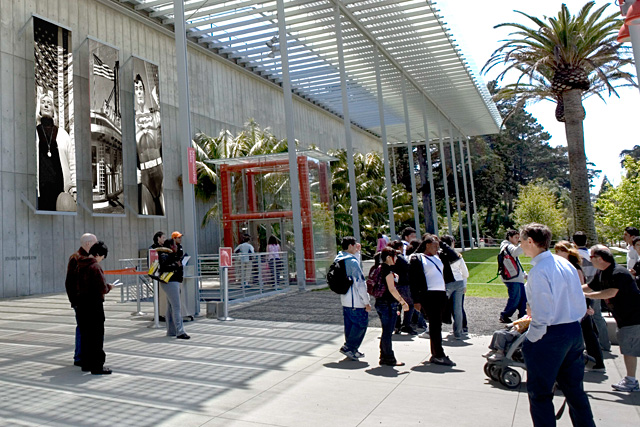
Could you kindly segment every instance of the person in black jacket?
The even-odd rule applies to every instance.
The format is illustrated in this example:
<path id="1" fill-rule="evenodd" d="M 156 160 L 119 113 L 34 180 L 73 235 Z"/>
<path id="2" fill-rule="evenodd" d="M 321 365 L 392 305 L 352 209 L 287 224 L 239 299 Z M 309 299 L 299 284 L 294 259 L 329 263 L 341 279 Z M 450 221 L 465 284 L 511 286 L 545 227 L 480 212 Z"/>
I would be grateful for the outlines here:
<path id="1" fill-rule="evenodd" d="M 106 283 L 103 271 L 99 264 L 108 255 L 108 248 L 102 241 L 98 241 L 90 248 L 88 256 L 78 258 L 76 279 L 78 284 L 77 307 L 77 312 L 81 335 L 82 371 L 90 371 L 94 375 L 105 375 L 113 373 L 109 368 L 104 367 L 106 356 L 103 349 L 104 339 L 104 326 L 105 318 L 103 305 L 104 295 L 113 289 L 113 285 Z"/>
<path id="2" fill-rule="evenodd" d="M 376 299 L 375 303 L 375 307 L 380 319 L 382 327 L 382 335 L 380 341 L 380 365 L 397 366 L 403 366 L 404 362 L 398 362 L 394 354 L 392 347 L 392 336 L 398 311 L 401 307 L 405 313 L 409 310 L 409 306 L 399 292 L 396 287 L 398 283 L 398 276 L 393 269 L 398 255 L 395 249 L 390 247 L 385 247 L 380 253 L 380 272 L 379 279 L 385 286 L 384 294 Z"/>
<path id="3" fill-rule="evenodd" d="M 418 333 L 411 326 L 411 321 L 414 311 L 413 302 L 410 291 L 410 286 L 408 256 L 403 255 L 403 251 L 405 251 L 402 241 L 396 240 L 389 243 L 389 247 L 394 249 L 399 253 L 392 268 L 393 272 L 397 274 L 398 276 L 397 290 L 409 306 L 409 310 L 403 312 L 404 318 L 399 315 L 396 319 L 395 330 L 396 335 L 404 332 L 410 335 L 417 335 Z"/>
<path id="4" fill-rule="evenodd" d="M 167 239 L 164 243 L 163 247 L 157 248 L 161 273 L 174 272 L 167 283 L 160 283 L 163 290 L 167 296 L 167 306 L 165 318 L 167 329 L 167 336 L 174 336 L 178 339 L 189 339 L 190 337 L 184 330 L 181 312 L 180 295 L 180 285 L 183 280 L 183 268 L 181 260 L 181 255 L 178 251 L 177 245 L 173 239 Z"/>
<path id="5" fill-rule="evenodd" d="M 447 303 L 445 283 L 453 281 L 453 275 L 449 262 L 459 256 L 447 245 L 440 242 L 438 237 L 427 233 L 423 237 L 420 246 L 410 260 L 411 294 L 413 298 L 415 310 L 424 310 L 429 322 L 429 329 L 431 354 L 430 363 L 448 366 L 456 366 L 443 351 L 441 334 L 442 326 L 442 315 Z"/>

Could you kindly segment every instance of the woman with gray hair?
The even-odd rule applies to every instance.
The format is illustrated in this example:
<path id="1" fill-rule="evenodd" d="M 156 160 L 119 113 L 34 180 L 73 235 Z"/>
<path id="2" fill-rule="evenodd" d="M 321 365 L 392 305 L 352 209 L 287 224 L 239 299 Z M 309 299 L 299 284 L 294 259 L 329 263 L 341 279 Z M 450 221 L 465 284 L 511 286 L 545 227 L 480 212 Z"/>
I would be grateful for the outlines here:
<path id="1" fill-rule="evenodd" d="M 36 163 L 36 176 L 37 210 L 56 211 L 56 203 L 61 193 L 66 193 L 76 199 L 75 147 L 72 139 L 64 129 L 57 126 L 57 113 L 55 109 L 53 97 L 48 94 L 43 94 L 37 104 L 36 118 L 37 122 L 36 135 L 37 150 Z"/>

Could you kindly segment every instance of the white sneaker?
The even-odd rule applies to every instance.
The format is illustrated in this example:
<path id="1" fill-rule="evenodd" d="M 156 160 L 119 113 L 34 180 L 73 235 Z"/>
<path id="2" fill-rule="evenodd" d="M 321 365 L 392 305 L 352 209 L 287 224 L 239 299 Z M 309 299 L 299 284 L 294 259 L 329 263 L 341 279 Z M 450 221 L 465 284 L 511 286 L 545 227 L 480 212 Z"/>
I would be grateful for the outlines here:
<path id="1" fill-rule="evenodd" d="M 632 380 L 625 376 L 621 381 L 616 384 L 613 384 L 611 387 L 618 391 L 630 392 L 639 391 L 640 387 L 639 383 L 637 379 Z"/>
<path id="2" fill-rule="evenodd" d="M 419 338 L 430 339 L 430 336 L 428 331 L 425 331 L 425 332 L 418 334 L 418 336 Z"/>

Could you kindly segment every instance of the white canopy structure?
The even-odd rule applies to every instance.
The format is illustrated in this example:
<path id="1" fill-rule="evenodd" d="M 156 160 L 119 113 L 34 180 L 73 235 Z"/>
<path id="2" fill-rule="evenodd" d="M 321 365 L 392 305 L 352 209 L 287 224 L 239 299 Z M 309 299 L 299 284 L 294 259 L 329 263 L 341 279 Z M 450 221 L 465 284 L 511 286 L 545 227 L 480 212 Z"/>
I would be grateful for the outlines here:
<path id="1" fill-rule="evenodd" d="M 403 102 L 402 80 L 405 80 L 411 136 L 415 140 L 424 140 L 423 111 L 426 100 L 430 138 L 437 137 L 437 116 L 452 124 L 455 132 L 466 136 L 496 133 L 501 119 L 483 82 L 475 76 L 448 31 L 432 0 L 289 0 L 284 2 L 291 87 L 294 93 L 340 116 L 344 114 L 341 92 L 339 55 L 343 55 L 349 106 L 349 116 L 352 123 L 377 135 L 382 133 L 377 101 L 376 71 L 374 53 L 378 49 L 387 136 L 389 141 L 407 141 Z M 282 65 L 279 49 L 279 35 L 276 0 L 185 0 L 184 5 L 185 27 L 188 38 L 274 82 L 282 83 Z M 119 0 L 167 26 L 173 27 L 175 22 L 173 0 Z M 337 41 L 335 19 L 336 7 L 340 11 L 342 26 L 342 48 Z"/>

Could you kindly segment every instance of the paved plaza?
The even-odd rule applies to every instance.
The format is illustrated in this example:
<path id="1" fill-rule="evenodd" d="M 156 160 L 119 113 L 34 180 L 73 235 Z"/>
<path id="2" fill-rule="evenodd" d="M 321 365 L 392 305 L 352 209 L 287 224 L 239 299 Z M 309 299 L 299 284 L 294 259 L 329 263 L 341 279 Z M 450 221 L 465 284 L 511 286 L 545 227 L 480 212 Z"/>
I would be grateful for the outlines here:
<path id="1" fill-rule="evenodd" d="M 111 376 L 93 376 L 72 365 L 75 320 L 65 294 L 0 300 L 0 426 L 239 426 L 522 426 L 531 425 L 525 383 L 514 391 L 488 380 L 483 373 L 484 354 L 490 336 L 474 336 L 467 342 L 445 341 L 445 350 L 459 366 L 448 368 L 428 364 L 428 340 L 394 335 L 394 351 L 407 366 L 396 368 L 377 366 L 379 328 L 370 328 L 361 349 L 366 355 L 362 362 L 343 361 L 343 356 L 337 351 L 343 340 L 340 325 L 250 320 L 219 321 L 202 317 L 185 325 L 192 340 L 184 341 L 164 337 L 164 330 L 149 329 L 149 318 L 132 316 L 136 303 L 119 303 L 119 295 L 109 295 L 106 304 L 106 339 L 107 365 L 115 371 Z M 585 373 L 585 384 L 599 426 L 640 426 L 640 393 L 631 394 L 612 391 L 610 384 L 619 381 L 624 371 L 618 348 L 614 346 L 613 354 L 606 361 L 607 374 Z M 572 425 L 566 413 L 559 422 L 560 426 Z M 231 314 L 241 318 L 242 310 L 232 310 Z M 153 307 L 146 302 L 142 309 L 151 312 Z M 562 396 L 556 396 L 556 407 L 562 402 Z"/>

